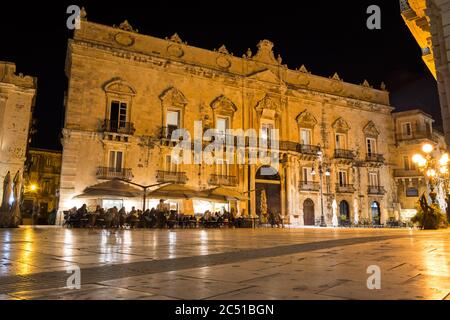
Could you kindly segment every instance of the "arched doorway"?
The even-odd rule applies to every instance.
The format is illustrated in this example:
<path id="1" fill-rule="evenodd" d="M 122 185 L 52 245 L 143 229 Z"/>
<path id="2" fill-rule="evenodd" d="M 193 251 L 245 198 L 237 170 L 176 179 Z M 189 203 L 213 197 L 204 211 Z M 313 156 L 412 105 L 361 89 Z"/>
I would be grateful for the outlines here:
<path id="1" fill-rule="evenodd" d="M 379 204 L 377 201 L 373 201 L 371 204 L 372 223 L 372 224 L 376 225 L 380 225 L 381 223 L 380 205 Z"/>
<path id="2" fill-rule="evenodd" d="M 346 224 L 350 222 L 350 211 L 348 202 L 346 200 L 342 200 L 339 205 L 340 220 L 341 224 Z"/>
<path id="3" fill-rule="evenodd" d="M 304 225 L 315 225 L 314 203 L 311 199 L 310 199 L 309 198 L 305 200 L 303 204 L 303 209 Z"/>
<path id="4" fill-rule="evenodd" d="M 276 215 L 281 213 L 281 187 L 280 176 L 277 170 L 270 166 L 261 166 L 257 171 L 255 177 L 256 199 L 256 214 L 261 218 L 261 206 L 261 200 L 266 201 L 267 215 L 271 212 Z M 265 190 L 265 196 L 262 196 L 262 191 Z"/>

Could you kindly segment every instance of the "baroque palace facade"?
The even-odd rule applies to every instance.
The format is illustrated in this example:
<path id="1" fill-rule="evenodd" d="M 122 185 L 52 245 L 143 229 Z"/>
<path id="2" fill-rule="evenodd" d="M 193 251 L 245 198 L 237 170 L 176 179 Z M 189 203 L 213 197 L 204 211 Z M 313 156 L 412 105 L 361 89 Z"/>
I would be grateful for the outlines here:
<path id="1" fill-rule="evenodd" d="M 74 38 L 69 40 L 66 64 L 69 86 L 66 98 L 59 212 L 86 203 L 90 206 L 98 204 L 105 206 L 123 204 L 130 210 L 131 205 L 142 208 L 141 199 L 80 199 L 76 197 L 86 188 L 116 177 L 144 185 L 168 182 L 185 184 L 200 190 L 218 186 L 235 189 L 250 199 L 229 204 L 241 214 L 255 216 L 260 213 L 262 192 L 266 191 L 269 210 L 283 214 L 290 224 L 315 225 L 320 218 L 321 212 L 318 167 L 318 150 L 322 151 L 324 210 L 326 222 L 331 225 L 333 203 L 337 205 L 338 215 L 353 221 L 355 213 L 361 219 L 379 224 L 400 215 L 402 194 L 397 194 L 399 181 L 413 183 L 413 179 L 394 179 L 394 169 L 403 167 L 396 134 L 397 127 L 410 133 L 419 128 L 417 122 L 408 120 L 409 127 L 399 123 L 407 114 L 393 118 L 388 94 L 383 85 L 377 90 L 364 81 L 361 85 L 346 83 L 336 74 L 329 78 L 312 75 L 304 66 L 293 71 L 274 55 L 272 42 L 261 40 L 254 55 L 249 49 L 243 57 L 236 57 L 223 46 L 213 51 L 189 46 L 176 34 L 169 38 L 161 39 L 137 33 L 126 21 L 116 28 L 87 21 L 84 15 L 81 21 L 81 28 L 74 31 Z M 261 175 L 261 164 L 229 164 L 225 158 L 212 165 L 200 164 L 175 164 L 171 156 L 170 136 L 174 129 L 185 128 L 193 134 L 195 121 L 202 121 L 203 128 L 236 129 L 279 130 L 280 162 L 272 176 Z M 185 213 L 203 213 L 203 204 L 198 201 L 177 201 L 178 208 Z"/>

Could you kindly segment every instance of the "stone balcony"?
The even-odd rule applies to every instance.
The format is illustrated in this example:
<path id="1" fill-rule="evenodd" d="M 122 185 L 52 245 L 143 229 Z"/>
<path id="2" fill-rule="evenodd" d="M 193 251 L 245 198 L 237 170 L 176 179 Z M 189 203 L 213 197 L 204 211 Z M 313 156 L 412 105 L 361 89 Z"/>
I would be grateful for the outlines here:
<path id="1" fill-rule="evenodd" d="M 368 186 L 368 194 L 371 195 L 383 195 L 387 192 L 386 191 L 383 186 Z"/>
<path id="2" fill-rule="evenodd" d="M 309 181 L 300 181 L 299 184 L 299 191 L 311 191 L 318 192 L 320 189 L 320 184 L 319 182 Z"/>
<path id="3" fill-rule="evenodd" d="M 104 179 L 106 180 L 113 179 L 117 178 L 126 180 L 131 181 L 133 177 L 131 168 L 121 168 L 121 169 L 110 167 L 98 167 L 97 170 L 96 175 L 97 179 Z"/>
<path id="4" fill-rule="evenodd" d="M 354 152 L 352 150 L 342 149 L 335 149 L 334 156 L 335 159 L 341 159 L 350 160 L 354 160 L 355 156 Z"/>
<path id="5" fill-rule="evenodd" d="M 186 172 L 182 172 L 166 171 L 158 170 L 157 173 L 156 178 L 157 182 L 169 182 L 179 184 L 184 184 L 188 181 L 187 180 Z"/>
<path id="6" fill-rule="evenodd" d="M 367 155 L 366 153 L 366 160 L 367 162 L 384 163 L 385 160 L 383 155 L 381 154 L 372 153 L 368 153 Z"/>
<path id="7" fill-rule="evenodd" d="M 342 184 L 338 183 L 337 185 L 336 183 L 336 193 L 351 193 L 355 192 L 355 188 L 354 188 L 353 184 Z"/>
<path id="8" fill-rule="evenodd" d="M 211 174 L 209 177 L 208 182 L 210 185 L 221 186 L 236 186 L 237 184 L 237 178 L 234 176 L 225 175 Z"/>

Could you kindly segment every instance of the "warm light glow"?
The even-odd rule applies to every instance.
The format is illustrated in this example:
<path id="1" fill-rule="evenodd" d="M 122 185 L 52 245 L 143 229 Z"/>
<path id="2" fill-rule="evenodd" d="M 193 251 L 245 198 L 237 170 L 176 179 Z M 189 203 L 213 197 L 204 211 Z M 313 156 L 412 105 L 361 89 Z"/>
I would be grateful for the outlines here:
<path id="1" fill-rule="evenodd" d="M 31 184 L 30 187 L 31 191 L 36 191 L 37 189 L 37 185 L 35 184 Z"/>
<path id="2" fill-rule="evenodd" d="M 316 175 L 316 173 L 314 169 L 312 169 L 311 174 L 312 176 Z"/>
<path id="3" fill-rule="evenodd" d="M 436 175 L 436 171 L 433 169 L 428 169 L 426 173 L 428 177 L 435 177 Z"/>
<path id="4" fill-rule="evenodd" d="M 331 174 L 330 170 L 328 168 L 325 173 L 326 176 L 330 176 Z"/>
<path id="5" fill-rule="evenodd" d="M 442 174 L 446 174 L 448 172 L 448 168 L 446 166 L 442 166 L 441 168 L 440 166 L 440 173 Z"/>
<path id="6" fill-rule="evenodd" d="M 449 161 L 449 158 L 447 153 L 446 153 L 442 155 L 439 161 L 440 165 L 442 166 L 446 166 Z"/>
<path id="7" fill-rule="evenodd" d="M 428 144 L 424 144 L 422 147 L 422 151 L 426 153 L 431 153 L 433 150 L 434 149 L 432 145 L 427 143 Z"/>
<path id="8" fill-rule="evenodd" d="M 414 156 L 413 154 L 412 160 L 414 163 L 420 165 L 418 166 L 422 166 L 426 164 L 426 159 L 420 154 L 415 154 Z"/>

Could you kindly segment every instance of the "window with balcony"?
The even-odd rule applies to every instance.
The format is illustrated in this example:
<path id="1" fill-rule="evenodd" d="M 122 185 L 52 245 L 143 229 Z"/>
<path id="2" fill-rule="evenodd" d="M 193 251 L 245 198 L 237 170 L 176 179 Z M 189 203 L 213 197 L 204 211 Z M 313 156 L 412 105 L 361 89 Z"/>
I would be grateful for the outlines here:
<path id="1" fill-rule="evenodd" d="M 300 144 L 305 145 L 312 145 L 312 138 L 311 129 L 300 128 Z"/>
<path id="2" fill-rule="evenodd" d="M 178 172 L 179 170 L 179 166 L 177 162 L 172 159 L 171 155 L 166 155 L 165 162 L 165 170 L 169 172 Z"/>
<path id="3" fill-rule="evenodd" d="M 179 129 L 180 127 L 180 111 L 176 110 L 167 110 L 166 115 L 166 121 L 165 125 L 167 129 L 167 132 L 166 137 L 170 138 L 174 130 Z"/>
<path id="4" fill-rule="evenodd" d="M 109 171 L 112 172 L 122 172 L 123 166 L 123 152 L 121 151 L 110 151 L 109 158 Z"/>
<path id="5" fill-rule="evenodd" d="M 370 172 L 369 175 L 369 186 L 375 187 L 379 186 L 379 184 L 378 173 L 374 172 Z"/>
<path id="6" fill-rule="evenodd" d="M 342 150 L 348 149 L 347 148 L 346 139 L 346 135 L 341 133 L 336 133 L 335 136 L 335 149 Z"/>
<path id="7" fill-rule="evenodd" d="M 107 96 L 107 113 L 104 122 L 103 130 L 107 132 L 130 134 L 134 134 L 134 129 L 130 121 L 130 115 L 132 98 L 136 93 L 135 89 L 129 84 L 120 79 L 118 80 L 113 80 L 106 85 L 104 89 Z"/>
<path id="8" fill-rule="evenodd" d="M 109 127 L 111 131 L 116 132 L 120 129 L 125 129 L 127 126 L 127 103 L 123 101 L 113 100 L 112 99 L 110 106 L 110 127 Z"/>
<path id="9" fill-rule="evenodd" d="M 405 122 L 404 124 L 403 122 L 401 126 L 402 130 L 402 135 L 405 139 L 406 138 L 412 137 L 412 126 L 410 122 Z"/>
<path id="10" fill-rule="evenodd" d="M 368 156 L 374 155 L 377 154 L 377 148 L 376 139 L 372 138 L 366 138 L 366 151 Z"/>
<path id="11" fill-rule="evenodd" d="M 347 172 L 342 170 L 341 169 L 338 173 L 338 182 L 339 186 L 343 187 L 344 186 L 348 185 L 348 183 Z"/>

